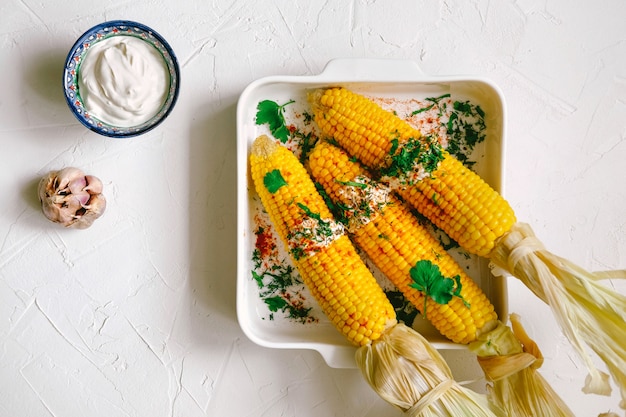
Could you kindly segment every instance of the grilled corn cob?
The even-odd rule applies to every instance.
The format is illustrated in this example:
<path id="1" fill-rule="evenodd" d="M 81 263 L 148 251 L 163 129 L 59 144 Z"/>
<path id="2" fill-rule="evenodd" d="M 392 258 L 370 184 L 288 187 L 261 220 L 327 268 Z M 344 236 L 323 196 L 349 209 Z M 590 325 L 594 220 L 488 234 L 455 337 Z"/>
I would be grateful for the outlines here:
<path id="1" fill-rule="evenodd" d="M 573 413 L 535 370 L 542 364 L 541 353 L 525 334 L 521 342 L 513 330 L 499 321 L 493 306 L 475 283 L 412 214 L 388 189 L 369 178 L 359 164 L 351 160 L 345 151 L 327 142 L 319 142 L 309 155 L 308 166 L 312 176 L 324 189 L 335 217 L 343 221 L 357 246 L 361 247 L 388 278 L 400 289 L 407 299 L 420 309 L 423 304 L 428 318 L 441 333 L 457 343 L 470 344 L 470 348 L 477 354 L 486 376 L 493 384 L 490 397 L 493 402 L 504 408 L 509 416 L 549 415 L 556 417 L 573 417 Z M 414 266 L 423 262 L 436 266 L 441 273 L 435 273 L 429 287 L 417 289 L 414 285 Z M 458 293 L 450 298 L 436 301 L 436 296 L 426 296 L 441 282 L 451 281 L 452 276 L 458 277 Z M 536 348 L 529 352 L 527 346 Z"/>
<path id="2" fill-rule="evenodd" d="M 484 416 L 503 416 L 502 410 L 488 403 L 485 397 L 463 387 L 453 380 L 450 370 L 441 356 L 418 333 L 396 321 L 394 309 L 340 227 L 333 227 L 335 223 L 328 208 L 305 169 L 291 152 L 266 136 L 259 136 L 252 145 L 250 160 L 250 171 L 256 189 L 264 206 L 296 265 L 304 281 L 329 318 L 348 340 L 358 346 L 356 360 L 368 382 L 383 399 L 414 416 L 454 416 L 461 415 Z"/>
<path id="3" fill-rule="evenodd" d="M 445 336 L 456 343 L 467 344 L 476 340 L 477 332 L 497 319 L 494 307 L 483 292 L 445 250 L 438 241 L 385 186 L 370 179 L 358 163 L 352 161 L 344 151 L 327 142 L 319 142 L 309 156 L 308 167 L 313 177 L 324 189 L 338 209 L 337 217 L 344 220 L 357 246 L 361 247 L 378 267 L 431 322 Z M 439 280 L 432 283 L 433 288 L 443 282 L 451 284 L 457 279 L 458 294 L 452 297 L 453 287 L 446 294 L 451 297 L 437 303 L 437 293 L 427 297 L 429 289 L 417 290 L 414 286 L 417 282 L 411 277 L 420 274 L 419 266 L 424 267 L 424 273 L 431 273 L 433 266 L 440 271 Z"/>
<path id="4" fill-rule="evenodd" d="M 488 255 L 495 245 L 496 240 L 509 230 L 516 220 L 515 214 L 506 201 L 476 174 L 444 150 L 430 138 L 422 137 L 420 131 L 363 96 L 342 88 L 333 88 L 314 92 L 312 99 L 315 120 L 325 134 L 333 138 L 353 156 L 359 159 L 364 165 L 399 184 L 394 188 L 402 197 L 467 250 L 482 257 Z"/>
<path id="5" fill-rule="evenodd" d="M 395 321 L 395 312 L 381 289 L 354 249 L 349 239 L 334 220 L 304 168 L 288 149 L 278 146 L 268 138 L 255 141 L 251 156 L 251 174 L 262 202 L 295 262 L 304 281 L 332 323 L 353 343 L 358 346 L 367 344 L 376 339 Z"/>
<path id="6" fill-rule="evenodd" d="M 626 344 L 614 342 L 626 318 L 626 296 L 611 290 L 600 282 L 606 275 L 590 272 L 547 251 L 527 224 L 518 222 L 510 205 L 478 176 L 432 141 L 421 137 L 419 131 L 413 130 L 397 116 L 384 110 L 366 98 L 342 88 L 317 90 L 309 96 L 315 119 L 324 134 L 332 137 L 343 147 L 382 177 L 390 181 L 394 189 L 410 204 L 470 252 L 489 258 L 497 271 L 515 276 L 551 307 L 557 321 L 590 372 L 583 388 L 584 392 L 608 395 L 611 390 L 607 375 L 596 368 L 584 344 L 588 345 L 604 362 L 620 389 L 622 397 L 621 407 L 626 409 Z M 626 272 L 618 271 L 619 277 L 624 277 Z"/>

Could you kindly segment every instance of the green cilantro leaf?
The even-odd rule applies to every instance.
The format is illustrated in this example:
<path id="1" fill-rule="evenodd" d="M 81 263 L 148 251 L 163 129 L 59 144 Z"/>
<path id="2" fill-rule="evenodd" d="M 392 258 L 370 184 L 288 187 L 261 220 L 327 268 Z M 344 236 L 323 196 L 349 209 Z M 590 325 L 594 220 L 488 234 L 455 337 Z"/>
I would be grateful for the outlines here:
<path id="1" fill-rule="evenodd" d="M 422 292 L 425 296 L 422 314 L 426 317 L 426 308 L 428 296 L 439 304 L 447 304 L 454 296 L 464 299 L 461 295 L 462 284 L 458 275 L 453 278 L 444 277 L 437 265 L 428 260 L 420 260 L 410 269 L 410 275 L 414 282 L 409 286 Z M 469 308 L 469 303 L 463 300 L 465 306 Z"/>
<path id="2" fill-rule="evenodd" d="M 436 105 L 434 103 L 426 107 L 422 108 L 419 109 L 412 112 L 411 115 L 412 116 L 416 115 L 420 113 L 425 112 L 431 109 Z"/>
<path id="3" fill-rule="evenodd" d="M 283 143 L 287 141 L 289 137 L 289 130 L 286 124 L 283 114 L 285 106 L 295 102 L 291 100 L 279 106 L 276 102 L 269 100 L 263 100 L 257 104 L 256 125 L 268 124 L 272 135 Z"/>
<path id="4" fill-rule="evenodd" d="M 319 221 L 322 221 L 320 213 L 316 213 L 310 210 L 310 208 L 303 204 L 298 202 L 297 205 L 307 216 Z"/>
<path id="5" fill-rule="evenodd" d="M 252 271 L 252 275 L 259 288 L 263 288 L 263 279 L 262 275 L 261 275 L 255 271 Z"/>
<path id="6" fill-rule="evenodd" d="M 280 310 L 286 308 L 287 304 L 286 300 L 279 296 L 271 296 L 273 297 L 268 297 L 264 299 L 264 300 L 268 307 L 270 311 L 276 312 Z"/>
<path id="7" fill-rule="evenodd" d="M 338 183 L 342 185 L 356 187 L 354 188 L 366 189 L 368 188 L 368 184 L 360 182 L 352 181 L 346 181 L 334 180 Z"/>
<path id="8" fill-rule="evenodd" d="M 269 192 L 273 194 L 277 192 L 282 186 L 286 186 L 288 184 L 283 177 L 278 169 L 274 169 L 265 175 L 263 181 L 265 186 Z"/>

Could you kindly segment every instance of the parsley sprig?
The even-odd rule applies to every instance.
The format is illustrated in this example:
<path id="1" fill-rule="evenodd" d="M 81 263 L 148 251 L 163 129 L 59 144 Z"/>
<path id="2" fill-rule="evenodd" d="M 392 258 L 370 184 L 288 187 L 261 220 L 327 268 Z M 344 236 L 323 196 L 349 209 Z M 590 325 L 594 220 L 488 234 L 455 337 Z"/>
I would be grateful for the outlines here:
<path id="1" fill-rule="evenodd" d="M 409 286 L 416 289 L 424 294 L 424 305 L 422 313 L 425 318 L 426 316 L 427 299 L 429 297 L 439 304 L 447 304 L 451 301 L 453 297 L 459 297 L 467 308 L 471 306 L 461 295 L 462 286 L 459 274 L 452 278 L 444 277 L 437 265 L 428 260 L 419 260 L 410 270 L 410 275 L 413 281 Z"/>
<path id="2" fill-rule="evenodd" d="M 263 180 L 264 185 L 268 191 L 272 194 L 276 193 L 282 186 L 286 186 L 288 184 L 278 169 L 274 169 L 274 170 L 267 172 L 264 177 Z"/>
<path id="3" fill-rule="evenodd" d="M 293 99 L 281 105 L 271 100 L 263 100 L 257 105 L 256 124 L 260 125 L 267 123 L 273 136 L 284 144 L 289 138 L 289 129 L 286 124 L 283 113 L 286 106 L 295 102 Z"/>
<path id="4" fill-rule="evenodd" d="M 293 124 L 288 124 L 284 116 L 286 106 L 296 102 L 293 99 L 280 105 L 271 100 L 264 100 L 258 103 L 257 108 L 256 120 L 255 121 L 257 125 L 267 124 L 273 136 L 283 144 L 287 143 L 290 139 L 296 142 L 297 146 L 300 150 L 300 161 L 304 164 L 308 156 L 308 154 L 318 141 L 317 135 L 312 131 L 306 132 Z M 302 113 L 303 119 L 303 126 L 310 126 L 314 119 L 311 113 L 305 111 Z"/>

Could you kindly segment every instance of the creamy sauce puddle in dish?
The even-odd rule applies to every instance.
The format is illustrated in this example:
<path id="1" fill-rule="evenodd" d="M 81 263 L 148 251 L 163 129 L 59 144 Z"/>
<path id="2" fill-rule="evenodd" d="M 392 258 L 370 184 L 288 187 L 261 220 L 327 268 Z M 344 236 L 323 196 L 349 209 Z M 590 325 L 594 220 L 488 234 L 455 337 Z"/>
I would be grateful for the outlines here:
<path id="1" fill-rule="evenodd" d="M 120 127 L 129 127 L 139 125 L 149 120 L 159 111 L 166 99 L 169 88 L 169 74 L 162 55 L 156 48 L 141 39 L 131 36 L 114 36 L 93 44 L 87 52 L 79 69 L 78 78 L 78 87 L 86 109 L 93 116 L 108 124 Z"/>

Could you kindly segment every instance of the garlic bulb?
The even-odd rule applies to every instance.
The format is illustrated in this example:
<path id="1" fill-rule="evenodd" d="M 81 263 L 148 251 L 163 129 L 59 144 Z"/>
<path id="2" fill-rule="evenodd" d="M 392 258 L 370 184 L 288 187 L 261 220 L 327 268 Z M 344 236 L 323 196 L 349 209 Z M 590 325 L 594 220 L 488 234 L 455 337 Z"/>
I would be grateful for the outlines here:
<path id="1" fill-rule="evenodd" d="M 38 191 L 44 215 L 50 220 L 68 227 L 83 229 L 89 227 L 96 219 L 102 215 L 106 207 L 106 200 L 102 194 L 103 184 L 97 177 L 86 175 L 79 168 L 69 167 L 58 171 L 52 171 L 42 178 L 39 184 Z"/>

